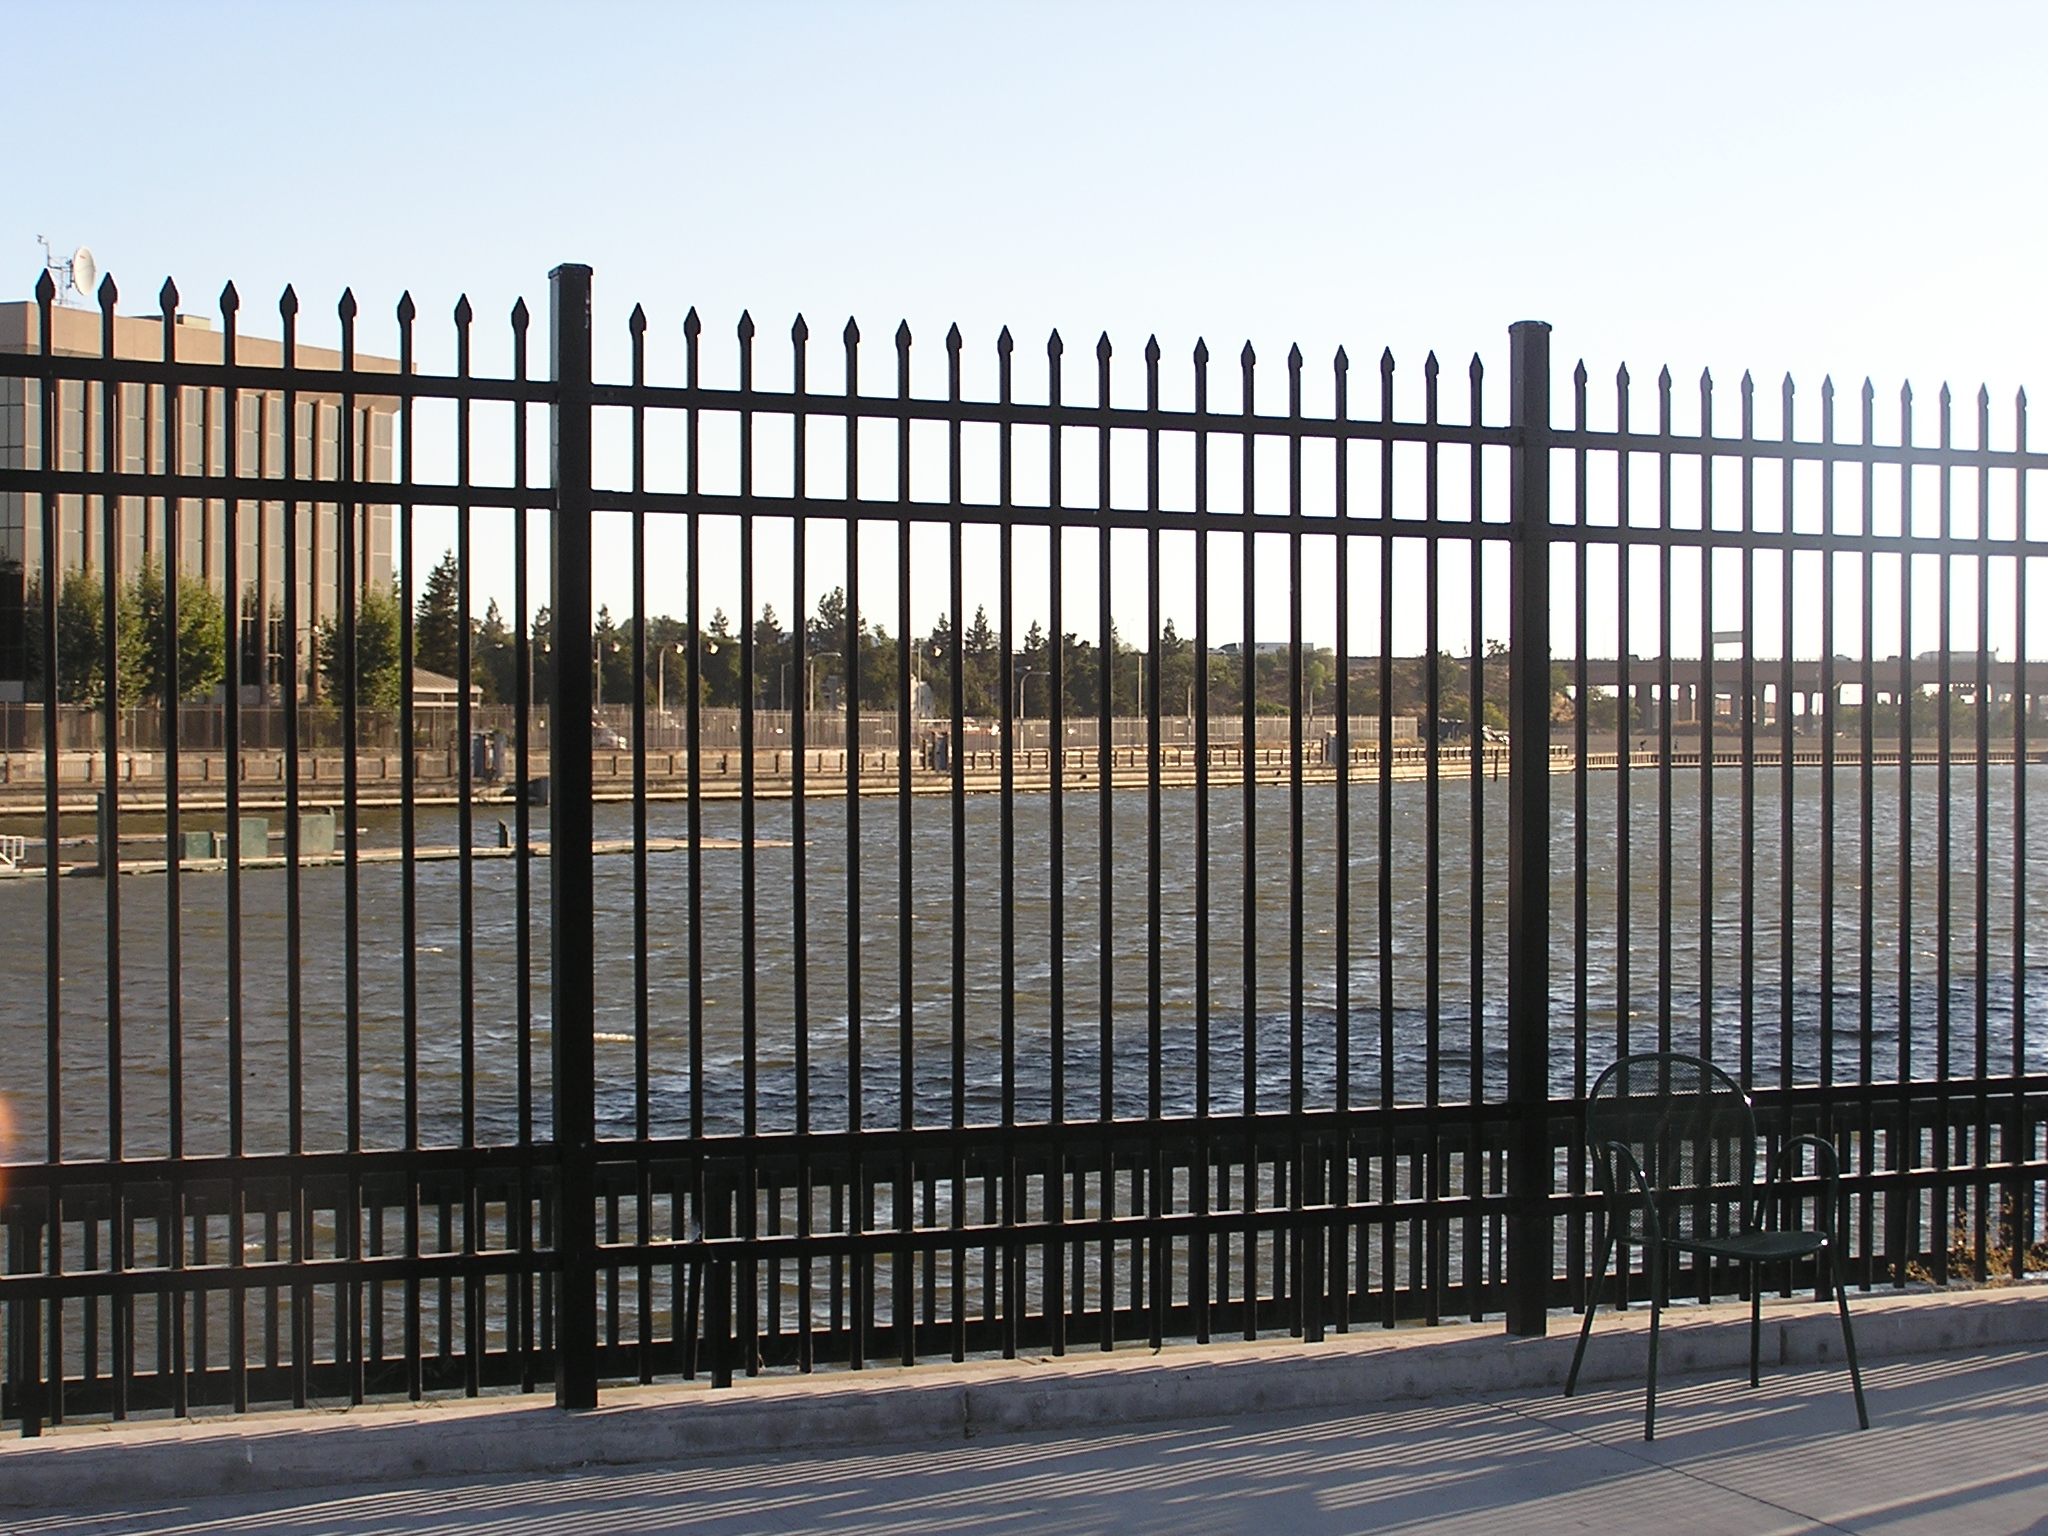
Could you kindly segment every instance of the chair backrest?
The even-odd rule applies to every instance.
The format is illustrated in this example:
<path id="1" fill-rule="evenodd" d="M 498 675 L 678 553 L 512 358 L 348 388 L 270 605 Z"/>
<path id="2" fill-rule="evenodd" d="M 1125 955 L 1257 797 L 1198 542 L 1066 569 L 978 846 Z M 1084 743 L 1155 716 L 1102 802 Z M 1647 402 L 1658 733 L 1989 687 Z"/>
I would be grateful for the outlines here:
<path id="1" fill-rule="evenodd" d="M 1733 1079 L 1704 1059 L 1673 1052 L 1624 1056 L 1599 1075 L 1587 1102 L 1584 1118 L 1588 1145 L 1622 1235 L 1640 1243 L 1646 1235 L 1646 1213 L 1627 1170 L 1609 1144 L 1622 1143 L 1635 1156 L 1656 1199 L 1664 1237 L 1681 1239 L 1738 1230 L 1746 1221 L 1756 1190 L 1758 1138 L 1750 1099 Z"/>

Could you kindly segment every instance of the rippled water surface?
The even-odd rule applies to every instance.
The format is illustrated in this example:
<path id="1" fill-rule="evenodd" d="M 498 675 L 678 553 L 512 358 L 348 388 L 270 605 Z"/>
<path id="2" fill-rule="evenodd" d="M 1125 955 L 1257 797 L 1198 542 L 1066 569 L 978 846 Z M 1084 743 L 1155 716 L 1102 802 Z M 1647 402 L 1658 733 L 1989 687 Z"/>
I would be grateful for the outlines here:
<path id="1" fill-rule="evenodd" d="M 803 815 L 807 942 L 795 935 L 795 851 L 756 848 L 753 963 L 747 963 L 742 853 L 703 852 L 703 1123 L 738 1130 L 749 1113 L 745 1039 L 755 1037 L 752 1114 L 763 1129 L 795 1125 L 802 1048 L 812 1125 L 847 1124 L 856 1017 L 862 1122 L 896 1123 L 905 1079 L 920 1123 L 949 1119 L 957 1084 L 970 1122 L 999 1118 L 1005 1077 L 1004 912 L 1015 930 L 1008 1053 L 1017 1114 L 1045 1118 L 1057 1076 L 1069 1118 L 1095 1117 L 1106 1086 L 1118 1115 L 1188 1112 L 1202 1090 L 1219 1109 L 1335 1104 L 1343 1075 L 1353 1102 L 1499 1096 L 1504 1070 L 1505 784 L 1444 783 L 1434 836 L 1425 784 L 1395 785 L 1383 871 L 1378 785 L 1351 789 L 1348 945 L 1340 945 L 1338 813 L 1334 787 L 1304 792 L 1298 992 L 1288 790 L 1259 789 L 1250 810 L 1237 787 L 1210 795 L 1206 944 L 1198 924 L 1198 815 L 1191 790 L 1161 796 L 1156 952 L 1146 797 L 1122 792 L 1113 804 L 1106 976 L 1097 796 L 1067 795 L 1057 881 L 1047 796 L 1014 801 L 1013 880 L 1005 893 L 1001 800 L 964 802 L 964 922 L 955 933 L 954 805 L 942 795 L 912 801 L 908 922 L 899 904 L 898 803 L 862 801 L 857 949 L 849 949 L 847 814 L 843 798 L 812 799 Z M 1618 775 L 1590 775 L 1584 934 L 1578 932 L 1573 780 L 1553 779 L 1553 1085 L 1570 1092 L 1582 1052 L 1591 1072 L 1628 1043 L 1707 1049 L 1760 1081 L 1897 1075 L 1903 1029 L 1914 1077 L 1953 1072 L 2012 1070 L 2015 995 L 2023 996 L 2025 1068 L 2048 1071 L 2048 982 L 2016 953 L 2015 919 L 2039 932 L 2048 868 L 2028 849 L 2025 914 L 2016 914 L 2014 777 L 1992 769 L 1980 924 L 1975 778 L 1959 770 L 1950 810 L 1946 916 L 1935 772 L 1917 769 L 1908 817 L 1893 767 L 1875 774 L 1869 926 L 1865 929 L 1860 773 L 1838 772 L 1830 831 L 1818 769 L 1794 774 L 1787 876 L 1778 776 L 1758 775 L 1751 848 L 1744 848 L 1740 775 L 1718 770 L 1705 817 L 1698 770 L 1677 772 L 1669 816 L 1668 923 L 1660 920 L 1664 835 L 1654 772 L 1629 776 L 1627 915 L 1622 911 Z M 143 875 L 121 881 L 122 1140 L 131 1155 L 164 1151 L 170 1135 L 165 880 Z M 182 878 L 183 1140 L 189 1151 L 223 1151 L 228 1139 L 226 879 L 193 871 Z M 108 1144 L 105 886 L 63 881 L 60 1131 L 66 1156 L 95 1156 Z M 243 1141 L 254 1151 L 288 1144 L 290 1094 L 284 873 L 243 876 Z M 342 870 L 303 872 L 300 1104 L 307 1147 L 345 1145 L 349 1099 Z M 400 866 L 360 868 L 359 1115 L 366 1145 L 396 1144 L 404 1128 L 404 924 Z M 462 1128 L 462 953 L 458 863 L 418 866 L 415 958 L 421 1136 L 447 1142 Z M 520 1071 L 513 864 L 475 864 L 472 963 L 473 1115 L 484 1140 L 517 1134 Z M 659 852 L 647 864 L 649 1121 L 657 1135 L 691 1125 L 688 860 Z M 0 883 L 0 1080 L 20 1122 L 13 1158 L 40 1158 L 47 1145 L 43 885 Z M 599 1111 L 609 1133 L 630 1132 L 635 1110 L 633 861 L 598 860 Z M 547 868 L 534 863 L 533 1123 L 547 1127 Z M 758 806 L 757 837 L 791 837 L 788 803 Z M 422 845 L 454 843 L 453 812 L 421 811 Z M 650 806 L 652 836 L 686 835 L 685 806 Z M 395 813 L 364 814 L 365 845 L 396 845 Z M 706 806 L 707 836 L 738 837 L 739 807 Z M 629 808 L 598 807 L 600 838 L 630 836 Z M 1050 893 L 1064 891 L 1064 948 L 1055 964 Z M 2048 806 L 2048 768 L 2028 769 L 2029 808 Z M 498 806 L 477 815 L 478 843 L 496 844 Z M 1826 851 L 1834 852 L 1832 922 L 1823 895 Z M 1832 991 L 1823 988 L 1824 940 L 1832 936 Z M 906 935 L 911 987 L 898 990 Z"/>

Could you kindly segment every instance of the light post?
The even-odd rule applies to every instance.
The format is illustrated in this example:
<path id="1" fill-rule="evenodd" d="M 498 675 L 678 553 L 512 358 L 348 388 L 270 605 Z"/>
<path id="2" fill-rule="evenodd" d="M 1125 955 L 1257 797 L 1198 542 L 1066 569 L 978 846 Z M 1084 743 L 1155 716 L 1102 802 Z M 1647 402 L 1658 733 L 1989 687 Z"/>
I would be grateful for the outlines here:
<path id="1" fill-rule="evenodd" d="M 658 710 L 666 722 L 665 687 L 665 664 L 667 655 L 672 652 L 681 658 L 685 649 L 683 642 L 678 641 L 661 647 L 658 653 Z"/>
<path id="2" fill-rule="evenodd" d="M 913 647 L 912 653 L 913 665 L 913 678 L 912 716 L 914 720 L 923 718 L 922 711 L 918 708 L 924 683 L 920 673 L 922 660 L 924 659 L 924 648 L 921 643 Z M 944 647 L 935 643 L 931 648 L 931 659 L 937 661 L 944 656 Z"/>
<path id="3" fill-rule="evenodd" d="M 1016 711 L 1020 725 L 1027 718 L 1028 683 L 1033 677 L 1050 678 L 1049 671 L 1042 669 L 1026 669 L 1017 679 L 1017 700 Z M 1018 734 L 1021 739 L 1024 733 L 1020 730 Z"/>
<path id="4" fill-rule="evenodd" d="M 596 672 L 595 707 L 602 710 L 603 654 L 605 643 L 601 637 L 593 636 L 593 655 Z M 609 648 L 613 654 L 619 653 L 621 646 L 617 641 L 612 641 Z"/>
<path id="5" fill-rule="evenodd" d="M 807 654 L 805 659 L 806 669 L 806 681 L 805 696 L 807 709 L 815 711 L 817 707 L 816 690 L 817 684 L 815 668 L 817 662 L 826 659 L 844 659 L 843 653 L 835 650 Z"/>
<path id="6" fill-rule="evenodd" d="M 1028 718 L 1027 704 L 1028 698 L 1027 684 L 1031 678 L 1049 678 L 1050 673 L 1042 669 L 1027 669 L 1018 677 L 1017 692 L 1017 713 L 1020 719 Z"/>

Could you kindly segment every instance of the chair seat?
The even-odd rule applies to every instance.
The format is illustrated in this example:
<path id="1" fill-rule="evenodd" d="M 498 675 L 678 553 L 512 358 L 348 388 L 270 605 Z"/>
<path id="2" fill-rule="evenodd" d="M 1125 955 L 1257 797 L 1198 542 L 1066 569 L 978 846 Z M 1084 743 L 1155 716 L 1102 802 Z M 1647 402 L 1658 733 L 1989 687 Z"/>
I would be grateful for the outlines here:
<path id="1" fill-rule="evenodd" d="M 1768 1262 L 1796 1258 L 1820 1252 L 1827 1246 L 1827 1238 L 1817 1231 L 1755 1231 L 1720 1234 L 1704 1238 L 1666 1239 L 1671 1247 L 1738 1262 Z"/>

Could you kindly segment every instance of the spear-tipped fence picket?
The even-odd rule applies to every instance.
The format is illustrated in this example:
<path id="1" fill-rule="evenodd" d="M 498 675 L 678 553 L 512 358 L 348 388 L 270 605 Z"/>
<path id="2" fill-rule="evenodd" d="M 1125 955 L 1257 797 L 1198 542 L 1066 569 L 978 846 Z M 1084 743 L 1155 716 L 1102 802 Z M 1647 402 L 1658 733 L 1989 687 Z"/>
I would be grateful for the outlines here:
<path id="1" fill-rule="evenodd" d="M 1646 431 L 1618 374 L 1612 426 L 1594 426 L 1583 364 L 1557 421 L 1546 324 L 1513 325 L 1505 421 L 1474 357 L 1463 420 L 1446 421 L 1432 355 L 1419 418 L 1397 414 L 1394 357 L 1379 359 L 1377 410 L 1354 415 L 1344 350 L 1319 391 L 1296 347 L 1275 412 L 1248 343 L 1226 402 L 1197 343 L 1182 405 L 1155 338 L 1125 404 L 1102 336 L 1091 399 L 1069 400 L 1058 333 L 1030 390 L 1007 328 L 996 338 L 994 399 L 969 394 L 967 342 L 947 332 L 944 396 L 915 393 L 910 327 L 894 332 L 894 391 L 875 394 L 849 320 L 840 379 L 820 387 L 797 319 L 787 389 L 757 382 L 753 319 L 739 320 L 736 384 L 706 384 L 700 320 L 660 322 L 632 310 L 627 383 L 595 377 L 590 269 L 552 273 L 548 378 L 530 377 L 525 303 L 511 312 L 509 370 L 477 371 L 467 299 L 454 310 L 454 371 L 421 371 L 412 297 L 396 306 L 398 372 L 359 370 L 356 300 L 341 297 L 339 368 L 301 365 L 297 295 L 284 291 L 278 365 L 238 360 L 239 297 L 224 289 L 220 362 L 181 359 L 175 286 L 163 285 L 161 359 L 117 358 L 109 277 L 99 356 L 52 349 L 53 287 L 38 288 L 41 347 L 0 361 L 37 426 L 0 481 L 60 571 L 67 505 L 105 522 L 104 593 L 116 603 L 126 500 L 161 506 L 174 604 L 181 516 L 223 508 L 226 591 L 251 505 L 338 506 L 339 570 L 354 571 L 359 507 L 395 506 L 402 653 L 411 658 L 419 517 L 452 515 L 466 613 L 478 530 L 511 550 L 513 784 L 550 787 L 483 810 L 464 758 L 449 863 L 430 862 L 410 753 L 394 828 L 375 820 L 347 753 L 335 858 L 306 850 L 298 689 L 286 689 L 284 866 L 188 864 L 177 709 L 163 713 L 162 813 L 106 802 L 95 837 L 162 834 L 171 855 L 150 878 L 68 879 L 52 679 L 24 680 L 48 715 L 39 876 L 0 887 L 18 936 L 3 1058 L 16 1138 L 0 1177 L 1 1412 L 28 1433 L 67 1417 L 553 1385 L 570 1408 L 611 1382 L 1291 1333 L 1498 1315 L 1524 1336 L 1585 1299 L 1593 1223 L 1577 1109 L 1599 1066 L 1627 1049 L 1689 1047 L 1735 1070 L 1767 1119 L 1838 1144 L 1854 1283 L 1866 1288 L 2040 1269 L 2048 1071 L 2032 964 L 2030 563 L 2048 551 L 2032 534 L 2024 396 L 2002 443 L 1980 392 L 1973 442 L 1916 440 L 1909 392 L 1884 442 L 1869 384 L 1849 441 L 1824 386 L 1817 435 L 1798 436 L 1789 378 L 1776 437 L 1761 435 L 1747 375 L 1738 434 L 1718 431 L 1709 377 L 1685 432 L 1666 370 Z M 804 709 L 786 716 L 789 783 L 770 802 L 745 751 L 736 805 L 705 786 L 706 603 L 736 593 L 740 675 L 754 678 L 763 570 L 803 615 L 823 573 L 844 589 L 839 632 L 794 625 L 791 666 L 895 648 L 876 678 L 844 690 L 845 744 L 878 712 L 897 743 L 984 731 L 996 783 L 941 755 L 812 752 Z M 544 594 L 558 657 L 591 645 L 594 528 L 626 528 L 632 615 L 647 614 L 650 576 L 685 589 L 682 799 L 649 790 L 645 628 L 630 624 L 632 803 L 600 810 L 580 728 L 529 739 L 533 714 L 580 723 L 595 707 L 591 670 L 560 664 L 535 700 L 529 626 Z M 118 393 L 141 388 L 169 441 L 181 411 L 265 395 L 398 402 L 393 479 L 284 459 L 265 480 L 226 443 L 196 475 L 127 457 Z M 997 714 L 969 722 L 963 614 L 979 597 L 995 609 Z M 1283 621 L 1284 751 L 1262 771 L 1258 638 Z M 1402 656 L 1428 657 L 1414 776 L 1390 752 Z M 1137 743 L 1112 713 L 1120 631 L 1148 658 Z M 1325 741 L 1311 736 L 1312 632 L 1336 636 Z M 950 636 L 930 658 L 913 644 L 913 590 L 943 591 Z M 1167 663 L 1187 669 L 1190 758 L 1167 759 Z M 1443 725 L 1480 740 L 1505 675 L 1506 782 Z M 1018 766 L 1019 714 L 1036 679 L 1049 767 Z M 57 657 L 58 582 L 42 579 L 24 619 Z M 1100 685 L 1079 689 L 1065 655 L 1092 620 Z M 620 484 L 595 475 L 601 421 L 623 422 Z M 296 536 L 285 537 L 284 633 L 298 635 Z M 530 476 L 530 413 L 548 412 L 550 475 Z M 1742 1276 L 1702 1264 L 1679 1289 L 1727 1294 Z M 510 859 L 484 860 L 477 816 L 503 821 Z M 926 662 L 942 682 L 935 720 L 912 718 Z M 354 653 L 358 591 L 343 581 L 336 624 Z M 647 530 L 681 524 L 681 557 L 663 566 Z M 349 677 L 338 701 L 347 741 L 367 708 Z M 1050 661 L 1035 670 L 1019 648 L 1041 614 Z M 113 769 L 122 711 L 108 688 L 102 746 Z M 243 740 L 235 676 L 222 700 L 224 740 Z M 527 549 L 543 521 L 551 539 L 542 594 Z M 755 694 L 741 691 L 737 741 L 758 741 Z M 398 736 L 421 729 L 405 664 Z M 1181 654 L 1162 623 L 1193 615 Z"/>

